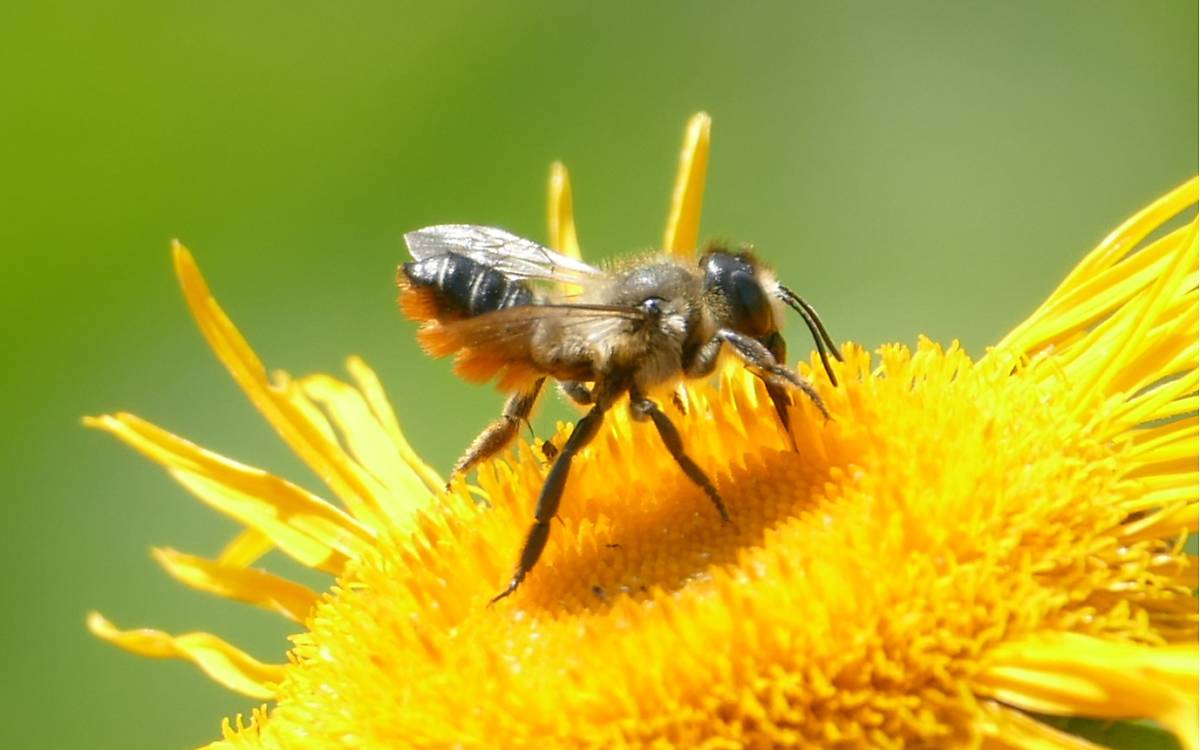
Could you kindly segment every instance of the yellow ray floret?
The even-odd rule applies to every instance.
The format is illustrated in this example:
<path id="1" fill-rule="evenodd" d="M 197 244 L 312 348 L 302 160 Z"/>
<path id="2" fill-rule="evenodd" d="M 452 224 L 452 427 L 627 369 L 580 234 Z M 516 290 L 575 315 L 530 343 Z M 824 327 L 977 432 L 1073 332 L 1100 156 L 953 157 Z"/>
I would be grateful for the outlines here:
<path id="1" fill-rule="evenodd" d="M 1195 643 L 1177 644 L 1156 648 L 1095 638 L 1075 633 L 1051 633 L 999 645 L 988 654 L 990 663 L 979 679 L 997 700 L 1031 711 L 1050 714 L 1102 716 L 1114 718 L 1156 717 L 1166 725 L 1189 747 L 1197 747 L 1197 697 L 1196 672 L 1200 654 Z"/>
<path id="2" fill-rule="evenodd" d="M 283 374 L 277 375 L 274 381 L 268 380 L 265 369 L 247 343 L 213 299 L 190 254 L 182 245 L 176 243 L 174 250 L 175 265 L 189 306 L 209 344 L 254 404 L 287 443 L 331 489 L 353 515 L 375 528 L 407 518 L 416 504 L 426 499 L 426 495 L 408 496 L 389 491 L 339 445 L 332 428 L 302 391 Z M 421 475 L 428 473 L 408 464 L 403 469 Z"/>
<path id="3" fill-rule="evenodd" d="M 275 687 L 284 676 L 284 666 L 263 663 L 209 633 L 190 633 L 174 637 L 161 631 L 146 629 L 120 631 L 98 613 L 90 613 L 87 622 L 89 630 L 95 635 L 133 653 L 152 658 L 184 658 L 195 663 L 216 682 L 232 690 L 254 698 L 269 699 L 276 697 Z"/>
<path id="4" fill-rule="evenodd" d="M 576 259 L 581 259 L 581 254 L 577 238 L 573 211 L 573 201 L 568 171 L 562 163 L 556 162 L 552 164 L 549 182 L 548 221 L 549 247 Z"/>
<path id="5" fill-rule="evenodd" d="M 211 636 L 118 631 L 97 615 L 89 623 L 97 635 L 141 654 L 190 658 L 224 684 L 275 704 L 225 726 L 218 748 L 564 747 L 968 747 L 1078 750 L 1097 747 L 1038 720 L 1036 714 L 1153 719 L 1197 749 L 1197 563 L 1183 543 L 1197 524 L 1197 243 L 1194 213 L 1198 183 L 1192 179 L 1107 236 L 1033 315 L 978 361 L 954 345 L 885 346 L 875 355 L 846 344 L 835 389 L 820 367 L 801 364 L 834 417 L 827 421 L 803 398 L 792 411 L 793 451 L 759 379 L 732 365 L 680 392 L 684 410 L 673 414 L 691 455 L 715 480 L 735 521 L 726 525 L 663 449 L 656 433 L 617 408 L 593 444 L 576 458 L 556 526 L 537 570 L 509 600 L 488 608 L 522 541 L 548 465 L 529 443 L 481 466 L 474 486 L 458 481 L 450 492 L 408 445 L 373 373 L 353 359 L 353 386 L 325 376 L 267 379 L 264 368 L 214 300 L 186 250 L 177 249 L 177 267 L 193 312 L 213 347 L 277 430 L 332 489 L 344 511 L 302 489 L 201 449 L 125 414 L 93 421 L 165 466 L 200 497 L 247 527 L 215 560 L 169 551 L 155 553 L 170 573 L 194 588 L 269 608 L 304 623 L 285 668 L 263 665 Z M 709 118 L 699 114 L 689 125 L 664 246 L 675 253 L 694 252 L 708 151 Z M 249 566 L 272 546 L 339 577 L 325 597 Z M 567 172 L 557 165 L 551 175 L 550 243 L 562 251 L 577 248 Z"/>
<path id="6" fill-rule="evenodd" d="M 247 467 L 207 451 L 128 414 L 86 419 L 85 424 L 110 432 L 152 459 L 164 465 L 176 479 L 206 504 L 270 539 L 275 546 L 304 565 L 337 574 L 342 570 L 347 559 L 358 556 L 370 546 L 374 533 L 348 514 L 294 485 L 260 470 Z"/>
<path id="7" fill-rule="evenodd" d="M 1020 711 L 1008 708 L 998 704 L 985 704 L 980 706 L 979 726 L 984 739 L 980 746 L 985 750 L 1106 750 L 1102 746 L 1058 730 Z"/>
<path id="8" fill-rule="evenodd" d="M 710 146 L 711 118 L 705 113 L 698 113 L 692 117 L 687 126 L 663 242 L 663 250 L 689 259 L 696 252 Z"/>
<path id="9" fill-rule="evenodd" d="M 235 567 L 247 567 L 259 559 L 274 547 L 269 537 L 257 530 L 248 528 L 243 530 L 223 548 L 218 556 L 217 561 L 224 565 Z"/>
<path id="10" fill-rule="evenodd" d="M 152 550 L 154 557 L 175 579 L 192 588 L 227 598 L 252 604 L 274 611 L 295 622 L 303 622 L 318 598 L 316 593 L 307 587 L 260 570 L 225 564 L 165 548 Z"/>

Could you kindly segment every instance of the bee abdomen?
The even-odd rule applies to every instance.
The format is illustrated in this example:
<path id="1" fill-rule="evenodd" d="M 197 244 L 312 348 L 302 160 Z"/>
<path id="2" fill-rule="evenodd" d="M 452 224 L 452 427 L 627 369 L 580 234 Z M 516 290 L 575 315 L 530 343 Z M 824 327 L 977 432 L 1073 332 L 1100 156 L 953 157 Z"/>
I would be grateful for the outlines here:
<path id="1" fill-rule="evenodd" d="M 424 314 L 413 317 L 470 317 L 494 311 L 532 303 L 535 299 L 532 290 L 522 281 L 511 279 L 495 269 L 462 255 L 449 253 L 407 263 L 402 266 L 402 274 L 413 289 L 424 291 L 432 297 L 435 315 Z"/>

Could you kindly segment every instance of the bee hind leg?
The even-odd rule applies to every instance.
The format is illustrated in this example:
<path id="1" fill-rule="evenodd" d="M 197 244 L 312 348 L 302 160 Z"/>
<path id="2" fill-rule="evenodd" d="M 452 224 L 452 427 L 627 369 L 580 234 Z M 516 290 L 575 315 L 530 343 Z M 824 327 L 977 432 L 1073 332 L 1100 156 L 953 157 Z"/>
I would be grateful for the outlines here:
<path id="1" fill-rule="evenodd" d="M 648 418 L 653 422 L 665 446 L 687 477 L 704 491 L 715 507 L 723 521 L 727 523 L 731 520 L 726 507 L 718 491 L 705 473 L 684 451 L 682 440 L 676 427 L 654 401 L 639 394 L 631 393 L 630 408 L 632 416 L 641 422 Z"/>
<path id="2" fill-rule="evenodd" d="M 512 395 L 506 403 L 501 417 L 488 425 L 470 445 L 451 470 L 451 479 L 467 472 L 478 463 L 494 455 L 504 449 L 518 433 L 522 422 L 526 422 L 536 402 L 545 379 L 540 377 L 528 388 Z"/>

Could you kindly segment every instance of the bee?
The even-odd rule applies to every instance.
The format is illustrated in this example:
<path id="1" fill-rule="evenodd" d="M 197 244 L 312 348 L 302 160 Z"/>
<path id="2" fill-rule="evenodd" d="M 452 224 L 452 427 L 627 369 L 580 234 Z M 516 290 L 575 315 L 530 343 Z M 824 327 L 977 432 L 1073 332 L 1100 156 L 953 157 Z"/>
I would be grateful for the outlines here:
<path id="1" fill-rule="evenodd" d="M 799 314 L 811 332 L 826 373 L 837 386 L 828 356 L 841 357 L 813 307 L 780 283 L 750 249 L 731 250 L 717 244 L 708 248 L 694 265 L 669 254 L 652 255 L 603 270 L 499 229 L 472 225 L 436 225 L 408 233 L 404 237 L 413 260 L 398 267 L 399 304 L 406 316 L 423 324 L 417 335 L 421 346 L 434 358 L 456 355 L 455 373 L 469 382 L 493 382 L 509 396 L 501 416 L 483 430 L 453 467 L 453 478 L 507 447 L 527 420 L 549 377 L 565 396 L 588 409 L 552 461 L 512 578 L 493 603 L 513 593 L 535 566 L 546 545 L 575 456 L 596 436 L 608 411 L 626 393 L 632 418 L 653 424 L 666 448 L 687 478 L 704 491 L 724 523 L 730 521 L 729 511 L 710 477 L 688 455 L 678 430 L 656 400 L 683 381 L 711 375 L 724 351 L 729 351 L 762 381 L 795 450 L 789 419 L 792 392 L 800 391 L 829 419 L 828 411 L 811 383 L 786 366 L 786 344 L 778 328 L 787 307 Z"/>

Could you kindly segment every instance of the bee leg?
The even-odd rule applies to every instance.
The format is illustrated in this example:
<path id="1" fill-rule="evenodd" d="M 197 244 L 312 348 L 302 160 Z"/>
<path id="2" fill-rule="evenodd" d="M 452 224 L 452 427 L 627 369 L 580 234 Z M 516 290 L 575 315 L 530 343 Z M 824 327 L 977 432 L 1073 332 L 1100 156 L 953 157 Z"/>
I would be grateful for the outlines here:
<path id="1" fill-rule="evenodd" d="M 593 403 L 593 395 L 592 390 L 582 383 L 578 381 L 561 381 L 558 383 L 559 391 L 576 403 L 583 406 L 587 406 Z"/>
<path id="2" fill-rule="evenodd" d="M 799 452 L 789 417 L 789 412 L 792 402 L 790 394 L 787 388 L 764 380 L 765 387 L 775 409 L 780 422 L 788 436 L 793 452 Z M 779 331 L 775 331 L 759 341 L 764 345 L 777 363 L 785 364 L 787 360 L 787 349 L 786 342 Z"/>
<path id="3" fill-rule="evenodd" d="M 693 350 L 683 363 L 683 368 L 686 376 L 691 379 L 706 377 L 712 374 L 716 367 L 723 342 L 720 338 L 714 338 Z"/>
<path id="4" fill-rule="evenodd" d="M 792 401 L 787 388 L 764 379 L 766 390 L 774 406 L 779 420 L 788 436 L 793 452 L 799 452 L 797 444 L 791 426 L 789 412 Z"/>
<path id="5" fill-rule="evenodd" d="M 788 368 L 778 363 L 768 348 L 755 339 L 728 329 L 719 329 L 715 335 L 716 339 L 729 344 L 731 348 L 767 385 L 785 389 L 789 386 L 795 387 L 804 392 L 828 420 L 830 415 L 818 393 L 809 382 Z"/>
<path id="6" fill-rule="evenodd" d="M 470 445 L 452 469 L 451 478 L 465 473 L 482 460 L 492 456 L 504 449 L 518 433 L 522 422 L 527 422 L 527 418 L 535 405 L 545 378 L 539 378 L 527 389 L 511 396 L 506 403 L 501 417 L 488 425 Z"/>
<path id="7" fill-rule="evenodd" d="M 648 418 L 652 420 L 665 446 L 688 478 L 703 490 L 715 506 L 723 521 L 727 523 L 731 520 L 725 505 L 718 491 L 704 472 L 684 451 L 682 440 L 677 429 L 655 402 L 637 393 L 631 393 L 630 408 L 632 416 L 637 420 L 642 421 Z"/>
<path id="8" fill-rule="evenodd" d="M 491 605 L 514 592 L 537 562 L 544 549 L 550 533 L 550 520 L 556 516 L 573 457 L 594 438 L 603 422 L 605 412 L 609 403 L 598 403 L 578 422 L 557 456 L 541 490 L 536 507 L 534 521 L 529 530 L 515 571 L 507 587 L 490 601 Z"/>

